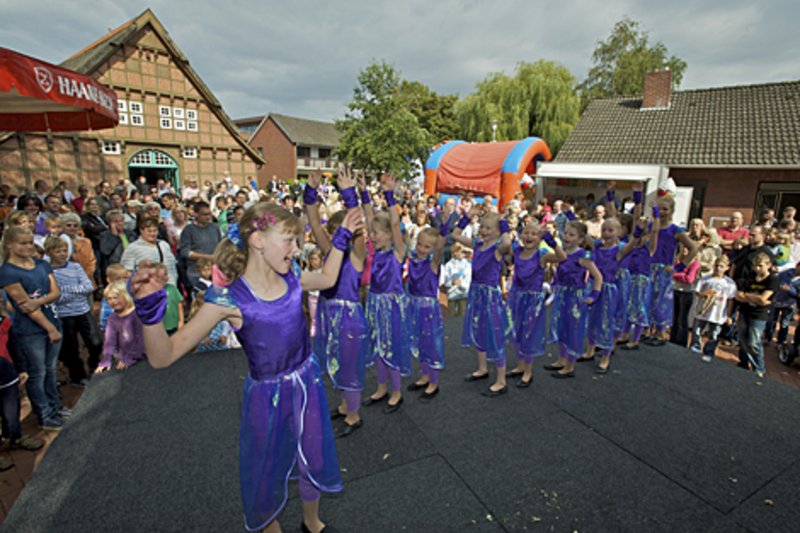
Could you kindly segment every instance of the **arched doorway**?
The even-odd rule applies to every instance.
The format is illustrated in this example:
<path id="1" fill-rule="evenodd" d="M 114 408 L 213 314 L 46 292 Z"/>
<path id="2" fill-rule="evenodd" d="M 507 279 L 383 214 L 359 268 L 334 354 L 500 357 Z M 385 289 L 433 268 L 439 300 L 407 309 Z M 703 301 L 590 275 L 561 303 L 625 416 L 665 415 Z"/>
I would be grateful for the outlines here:
<path id="1" fill-rule="evenodd" d="M 148 149 L 137 152 L 131 159 L 128 164 L 128 168 L 129 178 L 133 184 L 137 184 L 141 175 L 146 177 L 148 184 L 155 185 L 159 179 L 163 179 L 170 183 L 176 192 L 180 187 L 180 183 L 179 168 L 177 162 L 170 156 L 163 151 L 152 149 Z"/>

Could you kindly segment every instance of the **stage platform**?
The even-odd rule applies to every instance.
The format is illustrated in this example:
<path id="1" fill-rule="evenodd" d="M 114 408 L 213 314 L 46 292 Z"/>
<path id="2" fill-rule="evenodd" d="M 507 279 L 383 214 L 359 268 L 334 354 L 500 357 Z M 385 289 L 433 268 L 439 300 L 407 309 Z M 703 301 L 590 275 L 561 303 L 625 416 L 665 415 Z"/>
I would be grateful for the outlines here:
<path id="1" fill-rule="evenodd" d="M 593 363 L 580 364 L 575 379 L 554 380 L 540 367 L 554 358 L 537 359 L 533 387 L 517 390 L 511 381 L 508 395 L 492 399 L 479 394 L 490 382 L 464 383 L 463 378 L 475 365 L 474 351 L 459 348 L 461 324 L 456 320 L 447 320 L 447 368 L 441 376 L 442 391 L 429 405 L 416 401 L 417 393 L 404 392 L 405 401 L 399 413 L 384 416 L 379 405 L 363 409 L 364 428 L 337 443 L 346 492 L 322 498 L 322 518 L 344 532 L 672 532 L 679 531 L 720 532 L 797 531 L 800 523 L 800 396 L 797 389 L 764 380 L 719 360 L 708 364 L 687 350 L 672 346 L 617 353 L 609 375 L 595 375 Z M 169 369 L 155 371 L 145 364 L 95 378 L 6 519 L 2 531 L 80 533 L 91 531 L 206 532 L 243 531 L 238 485 L 238 423 L 246 358 L 237 351 L 188 356 Z M 298 531 L 301 519 L 300 503 L 293 483 L 290 500 L 280 518 L 284 531 Z M 368 371 L 368 393 L 374 389 L 374 371 Z"/>

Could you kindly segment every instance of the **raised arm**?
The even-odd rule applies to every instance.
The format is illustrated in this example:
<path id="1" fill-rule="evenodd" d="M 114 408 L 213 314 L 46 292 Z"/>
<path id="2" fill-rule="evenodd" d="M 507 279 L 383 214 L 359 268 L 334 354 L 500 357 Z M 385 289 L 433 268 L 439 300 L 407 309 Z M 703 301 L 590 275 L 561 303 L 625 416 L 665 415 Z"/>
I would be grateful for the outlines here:
<path id="1" fill-rule="evenodd" d="M 653 214 L 652 227 L 650 233 L 648 245 L 650 255 L 652 256 L 656 253 L 658 237 L 660 229 L 660 213 L 657 206 L 655 204 L 653 207 Z"/>
<path id="2" fill-rule="evenodd" d="M 301 285 L 305 291 L 322 290 L 332 287 L 338 278 L 344 253 L 355 231 L 363 228 L 363 222 L 360 211 L 356 209 L 348 212 L 340 227 L 335 234 L 331 242 L 331 248 L 321 272 L 317 273 L 304 271 L 300 278 Z"/>
<path id="3" fill-rule="evenodd" d="M 615 181 L 609 181 L 608 186 L 605 193 L 605 200 L 607 214 L 611 217 L 616 217 L 618 213 L 615 200 Z"/>
<path id="4" fill-rule="evenodd" d="M 372 224 L 374 217 L 374 210 L 372 206 L 370 194 L 366 182 L 366 178 L 363 173 L 360 173 L 357 179 L 358 187 L 362 202 L 361 203 L 366 219 L 366 227 L 368 232 L 371 232 L 372 228 Z"/>
<path id="5" fill-rule="evenodd" d="M 555 238 L 550 232 L 543 230 L 542 239 L 553 251 L 553 252 L 547 254 L 542 257 L 541 262 L 544 265 L 561 263 L 567 259 L 567 255 L 566 253 Z"/>
<path id="6" fill-rule="evenodd" d="M 495 252 L 495 256 L 498 260 L 502 260 L 502 257 L 511 250 L 512 244 L 512 239 L 508 221 L 504 218 L 499 220 L 499 225 L 501 233 L 500 243 Z"/>
<path id="7" fill-rule="evenodd" d="M 397 260 L 401 262 L 405 259 L 406 253 L 404 240 L 400 226 L 400 221 L 394 197 L 394 191 L 396 183 L 394 177 L 388 174 L 384 174 L 382 178 L 382 185 L 387 204 L 387 208 L 391 224 L 394 253 Z"/>
<path id="8" fill-rule="evenodd" d="M 456 228 L 452 231 L 451 236 L 455 241 L 472 249 L 473 245 L 472 240 L 464 236 L 463 235 L 463 231 L 470 223 L 472 216 L 478 215 L 480 211 L 477 207 L 473 207 L 469 212 L 461 216 L 457 223 Z M 442 222 L 446 225 L 446 220 Z"/>
<path id="9" fill-rule="evenodd" d="M 324 255 L 330 251 L 331 245 L 331 240 L 327 233 L 321 224 L 318 208 L 318 190 L 322 176 L 321 169 L 317 168 L 310 175 L 303 193 L 304 208 L 311 228 L 312 234 L 318 246 Z"/>

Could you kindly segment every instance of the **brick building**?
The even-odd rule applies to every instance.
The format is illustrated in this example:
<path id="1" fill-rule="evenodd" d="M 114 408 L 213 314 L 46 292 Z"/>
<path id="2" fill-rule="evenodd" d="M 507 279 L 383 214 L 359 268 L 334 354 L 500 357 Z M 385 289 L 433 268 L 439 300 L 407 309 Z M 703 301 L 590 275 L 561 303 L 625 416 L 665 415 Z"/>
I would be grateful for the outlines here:
<path id="1" fill-rule="evenodd" d="M 272 113 L 266 116 L 239 119 L 234 121 L 244 135 L 248 137 L 248 143 L 259 155 L 265 158 L 266 162 L 258 171 L 258 180 L 261 187 L 275 175 L 280 179 L 305 178 L 314 168 L 321 168 L 326 172 L 335 172 L 336 163 L 333 152 L 338 146 L 341 133 L 330 123 L 304 119 Z"/>
<path id="2" fill-rule="evenodd" d="M 116 128 L 79 133 L 0 133 L 0 180 L 15 187 L 30 187 L 38 178 L 54 184 L 63 179 L 73 190 L 80 182 L 92 185 L 104 179 L 116 184 L 120 180 L 145 175 L 150 183 L 164 177 L 177 187 L 189 179 L 218 181 L 227 174 L 238 184 L 255 175 L 263 160 L 241 137 L 219 102 L 191 66 L 155 15 L 149 10 L 110 32 L 63 62 L 61 66 L 89 75 L 115 91 L 119 100 L 120 123 Z"/>
<path id="3" fill-rule="evenodd" d="M 693 187 L 691 217 L 701 217 L 708 223 L 712 217 L 727 217 L 733 209 L 743 211 L 746 221 L 766 206 L 779 210 L 788 205 L 800 206 L 800 81 L 726 87 L 672 92 L 670 71 L 648 73 L 643 98 L 622 97 L 599 99 L 590 103 L 580 121 L 555 159 L 555 163 L 596 163 L 665 165 L 669 167 L 669 174 L 679 186 Z"/>

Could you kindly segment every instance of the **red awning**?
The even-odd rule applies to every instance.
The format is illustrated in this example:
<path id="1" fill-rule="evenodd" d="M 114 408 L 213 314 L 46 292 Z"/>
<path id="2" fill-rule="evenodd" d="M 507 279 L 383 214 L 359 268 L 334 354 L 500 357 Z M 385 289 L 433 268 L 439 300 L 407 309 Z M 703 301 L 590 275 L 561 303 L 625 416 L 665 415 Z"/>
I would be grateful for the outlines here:
<path id="1" fill-rule="evenodd" d="M 116 93 L 88 76 L 44 62 L 4 48 L 0 48 L 0 131 L 78 131 L 109 128 L 117 125 L 119 120 Z"/>

